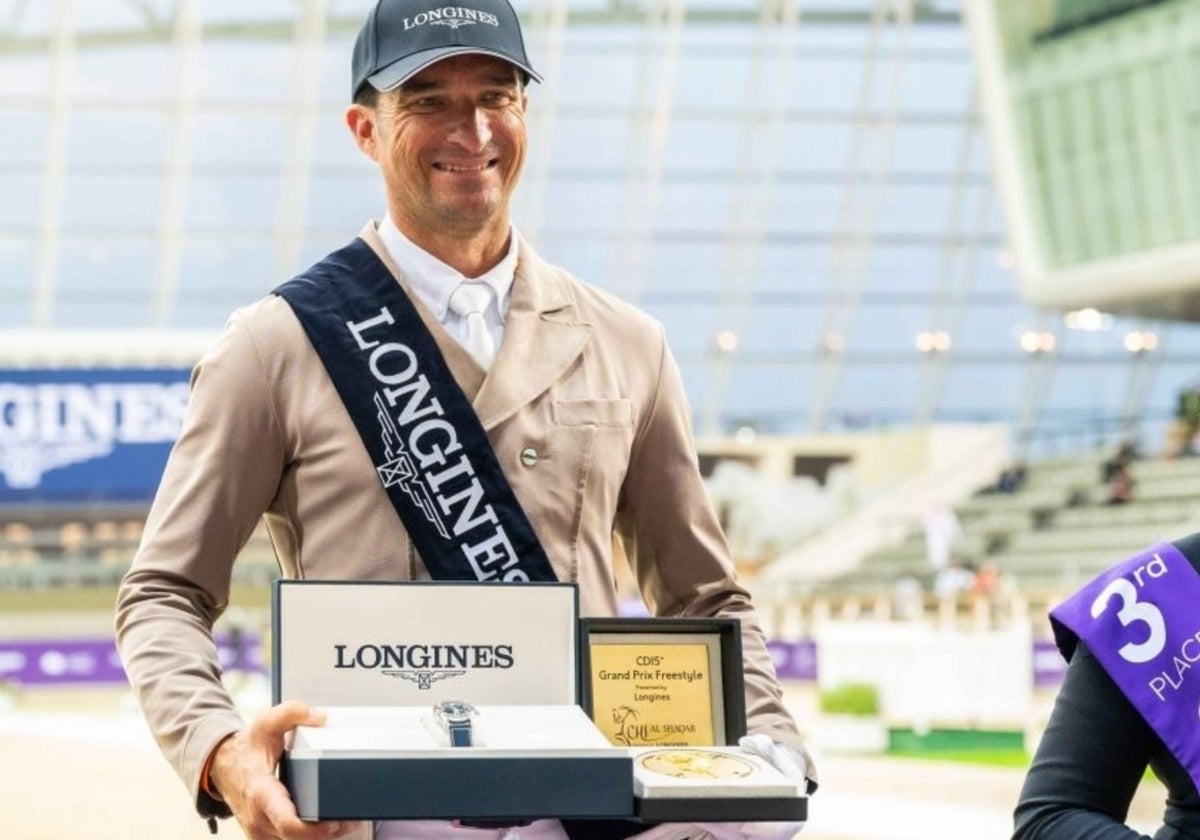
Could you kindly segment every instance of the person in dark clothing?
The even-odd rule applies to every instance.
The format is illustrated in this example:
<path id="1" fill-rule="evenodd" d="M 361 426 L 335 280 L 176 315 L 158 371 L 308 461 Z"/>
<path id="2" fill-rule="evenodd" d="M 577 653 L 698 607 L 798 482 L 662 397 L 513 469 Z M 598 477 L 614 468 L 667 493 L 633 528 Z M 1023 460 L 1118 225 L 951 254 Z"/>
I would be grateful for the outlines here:
<path id="1" fill-rule="evenodd" d="M 1200 794 L 1192 777 L 1083 641 L 1068 652 L 1070 663 L 1046 730 L 1027 775 L 1014 813 L 1014 840 L 1133 840 L 1147 837 L 1124 825 L 1132 799 L 1148 766 L 1168 789 L 1163 824 L 1153 836 L 1157 840 L 1193 840 L 1200 837 Z M 1173 545 L 1196 567 L 1200 567 L 1200 533 L 1177 541 Z M 1200 679 L 1200 674 L 1185 673 L 1184 680 Z M 1194 706 L 1184 712 L 1194 721 L 1196 713 Z M 1115 611 L 1121 601 L 1114 598 L 1111 607 Z M 1149 603 L 1137 600 L 1139 607 Z"/>
<path id="2" fill-rule="evenodd" d="M 1006 493 L 1015 493 L 1021 490 L 1025 483 L 1027 476 L 1027 465 L 1023 462 L 1019 462 L 1002 472 L 996 484 L 996 488 L 999 492 Z"/>
<path id="3" fill-rule="evenodd" d="M 1196 383 L 1192 383 L 1179 392 L 1175 417 L 1176 424 L 1177 450 L 1171 454 L 1177 457 L 1186 456 L 1192 456 L 1196 455 L 1195 442 L 1197 434 L 1200 430 L 1200 388 Z"/>
<path id="4" fill-rule="evenodd" d="M 1124 825 L 1132 798 L 1148 765 L 1168 789 L 1163 827 L 1153 836 L 1158 840 L 1180 840 L 1200 838 L 1200 796 L 1184 769 L 1111 680 L 1089 650 L 1081 644 L 1071 661 L 1050 720 L 1025 781 L 1015 812 L 1014 840 L 1132 840 L 1146 837 Z"/>
<path id="5" fill-rule="evenodd" d="M 1124 469 L 1129 469 L 1131 464 L 1138 458 L 1137 448 L 1132 442 L 1126 441 L 1119 446 L 1114 455 L 1103 463 L 1101 469 L 1101 483 L 1110 483 L 1117 473 Z"/>
<path id="6" fill-rule="evenodd" d="M 1111 505 L 1132 503 L 1135 483 L 1130 467 L 1126 464 L 1121 464 L 1116 466 L 1110 475 L 1107 485 L 1107 494 L 1106 503 Z"/>
<path id="7" fill-rule="evenodd" d="M 1115 454 L 1102 465 L 1101 478 L 1107 489 L 1106 504 L 1126 504 L 1132 502 L 1135 483 L 1131 466 L 1137 457 L 1137 447 L 1131 442 L 1127 441 L 1122 443 Z"/>

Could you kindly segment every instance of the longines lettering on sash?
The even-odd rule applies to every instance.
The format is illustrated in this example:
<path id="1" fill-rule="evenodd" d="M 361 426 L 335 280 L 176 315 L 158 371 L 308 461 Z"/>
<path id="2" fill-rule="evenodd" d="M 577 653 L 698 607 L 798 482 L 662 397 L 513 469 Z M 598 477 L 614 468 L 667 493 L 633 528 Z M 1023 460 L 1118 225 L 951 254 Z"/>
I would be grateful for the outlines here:
<path id="1" fill-rule="evenodd" d="M 368 337 L 372 329 L 396 323 L 388 307 L 381 307 L 380 314 L 362 321 L 345 323 L 360 350 L 369 353 L 367 365 L 372 376 L 383 387 L 374 394 L 387 461 L 375 468 L 385 487 L 400 485 L 442 537 L 454 542 L 467 560 L 477 580 L 529 581 L 528 575 L 516 566 L 518 557 L 491 504 L 484 502 L 485 493 L 474 466 L 460 444 L 455 427 L 445 419 L 445 412 L 437 398 L 430 398 L 430 385 L 416 353 L 407 345 L 397 342 L 381 343 Z"/>

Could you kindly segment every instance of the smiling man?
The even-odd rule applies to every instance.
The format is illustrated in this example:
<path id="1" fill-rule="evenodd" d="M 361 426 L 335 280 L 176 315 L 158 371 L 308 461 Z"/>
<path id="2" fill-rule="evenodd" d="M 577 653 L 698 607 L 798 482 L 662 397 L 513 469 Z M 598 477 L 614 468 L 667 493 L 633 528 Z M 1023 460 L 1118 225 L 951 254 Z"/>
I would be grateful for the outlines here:
<path id="1" fill-rule="evenodd" d="M 345 246 L 231 318 L 221 341 L 196 367 L 186 425 L 166 468 L 139 550 L 118 595 L 117 630 L 124 665 L 157 738 L 206 817 L 236 816 L 249 838 L 411 837 L 548 838 L 583 836 L 584 828 L 548 820 L 509 825 L 420 822 L 376 824 L 302 823 L 275 772 L 287 731 L 322 718 L 299 702 L 283 703 L 245 724 L 222 685 L 211 629 L 228 602 L 232 564 L 261 517 L 266 521 L 285 577 L 370 580 L 570 581 L 577 584 L 583 615 L 616 615 L 615 554 L 628 556 L 646 604 L 657 616 L 732 616 L 741 619 L 749 735 L 742 744 L 813 787 L 815 776 L 781 694 L 749 596 L 738 581 L 699 475 L 682 381 L 658 322 L 541 259 L 514 228 L 509 205 L 527 154 L 527 84 L 540 80 L 526 55 L 518 19 L 506 0 L 463 0 L 464 5 L 437 5 L 426 0 L 383 0 L 371 11 L 354 46 L 348 126 L 358 148 L 377 164 L 386 192 L 386 213 Z M 791 836 L 800 826 L 658 826 L 647 837 Z"/>
<path id="2" fill-rule="evenodd" d="M 467 278 L 476 278 L 501 261 L 510 244 L 509 202 L 524 161 L 527 147 L 525 116 L 527 102 L 521 70 L 509 62 L 490 55 L 458 53 L 426 67 L 392 91 L 381 93 L 369 85 L 356 94 L 356 102 L 347 113 L 347 122 L 360 149 L 378 163 L 387 191 L 389 219 L 412 243 L 431 255 L 446 255 L 444 261 Z"/>

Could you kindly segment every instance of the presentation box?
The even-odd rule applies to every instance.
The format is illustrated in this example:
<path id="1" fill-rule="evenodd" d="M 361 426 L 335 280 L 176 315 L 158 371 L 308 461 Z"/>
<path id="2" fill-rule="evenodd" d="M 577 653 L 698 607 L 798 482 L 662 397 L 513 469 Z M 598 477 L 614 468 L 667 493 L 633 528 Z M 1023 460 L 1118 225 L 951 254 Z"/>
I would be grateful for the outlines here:
<path id="1" fill-rule="evenodd" d="M 273 600 L 273 701 L 298 699 L 328 712 L 324 727 L 298 727 L 290 736 L 280 763 L 280 776 L 304 820 L 453 820 L 618 819 L 651 822 L 805 820 L 808 800 L 772 767 L 735 747 L 745 725 L 736 619 L 579 621 L 577 588 L 572 584 L 276 581 Z"/>

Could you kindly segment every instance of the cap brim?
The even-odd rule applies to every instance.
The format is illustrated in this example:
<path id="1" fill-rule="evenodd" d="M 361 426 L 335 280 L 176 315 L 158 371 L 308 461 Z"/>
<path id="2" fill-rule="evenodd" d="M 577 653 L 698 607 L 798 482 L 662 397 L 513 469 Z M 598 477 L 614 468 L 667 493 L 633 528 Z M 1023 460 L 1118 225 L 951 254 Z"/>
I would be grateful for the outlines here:
<path id="1" fill-rule="evenodd" d="M 391 90 L 401 85 L 413 76 L 437 62 L 454 55 L 477 54 L 492 56 L 506 61 L 519 69 L 535 81 L 542 82 L 542 77 L 526 64 L 515 59 L 511 56 L 494 50 L 462 45 L 427 50 L 406 57 L 383 68 L 366 79 L 374 88 L 382 92 Z"/>

